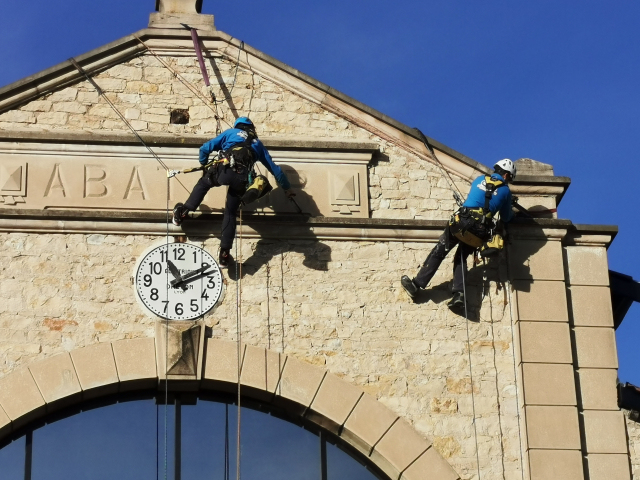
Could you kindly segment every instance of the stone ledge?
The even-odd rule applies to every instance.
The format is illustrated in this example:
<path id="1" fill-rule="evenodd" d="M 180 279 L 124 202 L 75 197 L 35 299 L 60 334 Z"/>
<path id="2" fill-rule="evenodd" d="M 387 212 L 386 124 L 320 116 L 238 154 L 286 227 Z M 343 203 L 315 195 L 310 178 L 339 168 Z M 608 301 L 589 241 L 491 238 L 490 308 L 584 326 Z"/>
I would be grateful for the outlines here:
<path id="1" fill-rule="evenodd" d="M 0 142 L 25 141 L 44 143 L 104 144 L 133 145 L 140 145 L 140 141 L 128 132 L 120 133 L 98 133 L 59 131 L 34 131 L 26 130 L 6 131 L 2 130 L 0 134 Z M 345 151 L 354 152 L 373 153 L 379 151 L 379 145 L 374 142 L 340 140 L 330 140 L 310 138 L 268 137 L 260 137 L 264 144 L 270 149 L 285 150 L 293 149 L 298 150 Z M 198 147 L 211 139 L 211 135 L 184 134 L 178 135 L 159 133 L 141 133 L 140 135 L 149 146 L 190 147 Z"/>

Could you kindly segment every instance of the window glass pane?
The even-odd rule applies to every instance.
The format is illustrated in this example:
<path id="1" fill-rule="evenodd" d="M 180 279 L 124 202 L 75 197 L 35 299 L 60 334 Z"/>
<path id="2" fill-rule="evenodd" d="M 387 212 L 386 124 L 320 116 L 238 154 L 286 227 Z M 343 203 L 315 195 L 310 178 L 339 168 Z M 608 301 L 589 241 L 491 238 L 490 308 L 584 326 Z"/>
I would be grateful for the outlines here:
<path id="1" fill-rule="evenodd" d="M 160 438 L 164 438 L 162 420 L 157 425 L 156 408 L 153 399 L 120 403 L 83 412 L 46 425 L 35 430 L 33 434 L 33 457 L 32 480 L 64 480 L 85 478 L 95 480 L 156 480 L 156 459 L 164 466 L 163 444 L 156 450 L 156 430 L 160 430 Z M 161 412 L 164 407 L 160 407 L 157 412 Z"/>
<path id="2" fill-rule="evenodd" d="M 24 480 L 25 452 L 25 436 L 23 436 L 0 449 L 0 478 L 3 480 Z"/>
<path id="3" fill-rule="evenodd" d="M 157 470 L 159 479 L 174 480 L 175 476 L 175 413 L 176 409 L 174 404 L 167 405 L 162 404 L 157 406 L 157 444 L 153 443 L 156 449 L 157 459 Z"/>
<path id="4" fill-rule="evenodd" d="M 236 427 L 237 423 L 236 406 L 220 403 L 200 400 L 196 405 L 182 405 L 182 480 L 201 480 L 205 471 L 207 480 L 225 480 L 230 477 L 235 479 L 236 453 Z M 224 442 L 227 437 L 229 442 Z M 229 475 L 224 474 L 228 471 Z"/>
<path id="5" fill-rule="evenodd" d="M 328 480 L 377 480 L 378 477 L 368 470 L 356 460 L 338 447 L 327 442 L 327 474 Z"/>
<path id="6" fill-rule="evenodd" d="M 320 476 L 320 445 L 318 436 L 296 425 L 264 413 L 249 409 L 241 409 L 241 453 L 242 457 L 241 474 L 243 480 L 317 480 Z"/>
<path id="7" fill-rule="evenodd" d="M 62 480 L 86 478 L 93 480 L 154 480 L 158 478 L 175 479 L 175 433 L 176 405 L 156 406 L 154 400 L 127 401 L 89 410 L 49 423 L 33 431 L 32 480 Z M 321 473 L 320 437 L 304 428 L 269 414 L 247 408 L 242 408 L 242 455 L 241 472 L 243 480 L 317 480 Z M 181 480 L 225 480 L 236 477 L 237 408 L 233 405 L 199 399 L 197 405 L 181 405 Z M 373 480 L 377 478 L 356 460 L 335 446 L 326 443 L 328 480 Z M 0 480 L 24 480 L 25 436 L 0 450 Z"/>

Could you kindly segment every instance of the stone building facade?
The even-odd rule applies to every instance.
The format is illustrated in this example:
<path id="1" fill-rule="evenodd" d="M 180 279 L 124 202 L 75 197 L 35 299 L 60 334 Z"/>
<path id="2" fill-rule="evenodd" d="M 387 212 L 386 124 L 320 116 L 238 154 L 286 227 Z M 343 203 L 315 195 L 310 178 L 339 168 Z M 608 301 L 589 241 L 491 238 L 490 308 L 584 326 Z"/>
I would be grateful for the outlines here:
<path id="1" fill-rule="evenodd" d="M 185 199 L 198 174 L 167 178 L 166 171 L 139 142 L 108 102 L 108 98 L 170 170 L 193 167 L 198 147 L 241 115 L 252 118 L 262 140 L 293 182 L 302 216 L 278 189 L 242 214 L 234 255 L 243 270 L 226 272 L 226 293 L 220 307 L 203 318 L 196 368 L 174 387 L 228 392 L 238 385 L 238 337 L 242 338 L 240 383 L 244 397 L 260 399 L 327 430 L 390 479 L 631 479 L 629 436 L 637 426 L 626 423 L 616 399 L 617 358 L 608 277 L 607 250 L 617 231 L 615 227 L 578 225 L 555 218 L 519 221 L 510 227 L 507 250 L 499 258 L 471 267 L 468 280 L 469 320 L 446 309 L 452 260 L 435 275 L 428 297 L 412 304 L 400 286 L 400 275 L 416 271 L 456 207 L 451 188 L 467 193 L 472 180 L 490 169 L 435 141 L 435 160 L 413 130 L 215 29 L 212 16 L 197 14 L 191 2 L 160 2 L 147 29 L 74 59 L 104 93 L 104 97 L 70 61 L 0 89 L 0 347 L 0 435 L 9 439 L 12 432 L 62 407 L 104 394 L 164 384 L 163 322 L 139 305 L 131 281 L 138 258 L 153 244 L 188 241 L 216 255 L 224 193 L 212 189 L 196 217 L 180 228 L 167 224 L 167 207 Z M 524 159 L 512 191 L 532 210 L 555 208 L 568 188 L 569 178 L 555 176 L 549 166 Z M 191 35 L 180 24 L 196 26 L 216 104 L 204 84 Z M 172 122 L 175 111 L 188 112 L 188 124 Z"/>

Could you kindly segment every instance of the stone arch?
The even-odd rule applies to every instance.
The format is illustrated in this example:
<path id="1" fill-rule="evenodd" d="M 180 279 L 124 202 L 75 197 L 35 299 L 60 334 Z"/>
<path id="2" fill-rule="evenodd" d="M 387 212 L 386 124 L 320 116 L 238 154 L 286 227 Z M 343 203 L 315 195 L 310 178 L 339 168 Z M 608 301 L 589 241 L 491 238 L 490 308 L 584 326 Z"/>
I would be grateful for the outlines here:
<path id="1" fill-rule="evenodd" d="M 415 431 L 408 423 L 368 394 L 325 370 L 287 355 L 248 345 L 243 345 L 240 381 L 243 396 L 269 403 L 285 409 L 289 415 L 301 417 L 340 437 L 344 442 L 363 454 L 390 478 L 396 480 L 455 480 L 460 478 L 437 452 L 429 441 Z M 0 378 L 0 441 L 21 427 L 56 410 L 87 400 L 116 393 L 157 387 L 159 380 L 155 338 L 139 338 L 91 345 L 34 362 Z M 237 343 L 208 338 L 201 380 L 177 388 L 201 391 L 236 391 L 238 378 L 237 363 Z"/>

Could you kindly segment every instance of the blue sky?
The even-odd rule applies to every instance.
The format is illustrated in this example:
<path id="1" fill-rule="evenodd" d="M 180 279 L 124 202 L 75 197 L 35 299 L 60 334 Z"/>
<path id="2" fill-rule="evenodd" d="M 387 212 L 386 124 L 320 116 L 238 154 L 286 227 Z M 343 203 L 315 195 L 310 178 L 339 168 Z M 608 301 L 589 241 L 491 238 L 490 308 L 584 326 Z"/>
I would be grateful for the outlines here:
<path id="1" fill-rule="evenodd" d="M 588 0 L 517 2 L 504 0 L 468 1 L 355 0 L 308 2 L 287 0 L 228 2 L 205 0 L 203 13 L 214 13 L 217 28 L 410 126 L 418 126 L 428 135 L 488 166 L 498 159 L 528 157 L 553 165 L 557 175 L 570 176 L 573 182 L 560 207 L 559 215 L 576 223 L 618 225 L 621 230 L 609 251 L 610 268 L 640 279 L 640 260 L 634 248 L 640 228 L 636 221 L 634 188 L 640 177 L 639 147 L 640 83 L 640 37 L 637 33 L 640 17 L 640 1 L 607 2 Z M 28 2 L 7 2 L 0 17 L 0 82 L 2 86 L 146 27 L 155 0 L 66 1 L 35 0 Z M 640 336 L 640 307 L 634 305 L 617 333 L 621 380 L 640 385 L 639 354 L 635 345 Z"/>

